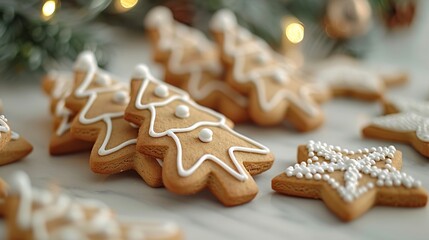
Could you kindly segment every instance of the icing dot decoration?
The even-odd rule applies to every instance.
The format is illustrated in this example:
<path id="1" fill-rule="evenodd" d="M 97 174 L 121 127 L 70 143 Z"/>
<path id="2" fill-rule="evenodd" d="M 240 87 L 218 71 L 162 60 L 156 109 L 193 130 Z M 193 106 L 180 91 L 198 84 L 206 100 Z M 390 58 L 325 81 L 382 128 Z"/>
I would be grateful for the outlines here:
<path id="1" fill-rule="evenodd" d="M 130 100 L 128 92 L 124 91 L 116 91 L 113 97 L 113 102 L 117 104 L 123 105 L 128 104 L 129 100 Z"/>
<path id="2" fill-rule="evenodd" d="M 285 172 L 288 177 L 295 177 L 309 180 L 324 181 L 337 191 L 341 198 L 346 202 L 351 202 L 375 187 L 397 187 L 402 186 L 406 188 L 413 188 L 421 186 L 421 182 L 408 175 L 397 170 L 391 166 L 392 160 L 394 158 L 396 150 L 394 146 L 373 148 L 369 149 L 360 149 L 356 151 L 350 151 L 337 146 L 328 145 L 325 143 L 311 141 L 307 144 L 308 156 L 311 163 L 305 162 L 288 167 Z M 334 178 L 330 177 L 330 172 L 340 171 L 344 172 L 343 176 L 344 186 Z M 361 185 L 359 181 L 365 175 L 369 176 L 375 180 Z M 384 166 L 380 167 L 375 164 L 381 162 L 385 162 Z M 358 156 L 351 156 L 356 152 L 361 154 Z M 319 156 L 317 160 L 313 156 Z"/>
<path id="3" fill-rule="evenodd" d="M 134 78 L 145 79 L 147 77 L 148 67 L 146 65 L 140 64 L 136 66 L 134 70 L 133 77 Z"/>
<path id="4" fill-rule="evenodd" d="M 95 83 L 100 86 L 108 86 L 110 84 L 111 80 L 110 76 L 106 73 L 99 72 L 97 75 L 96 80 L 95 78 Z"/>
<path id="5" fill-rule="evenodd" d="M 168 87 L 165 85 L 159 85 L 155 88 L 154 92 L 155 96 L 159 97 L 160 98 L 164 98 L 168 97 L 169 93 Z"/>
<path id="6" fill-rule="evenodd" d="M 256 55 L 255 57 L 255 61 L 260 64 L 263 64 L 268 62 L 269 58 L 270 57 L 266 54 L 261 53 L 261 54 Z"/>
<path id="7" fill-rule="evenodd" d="M 199 133 L 199 134 L 198 138 L 199 136 L 200 141 L 207 143 L 212 141 L 213 139 L 213 134 L 212 130 L 211 130 L 207 128 L 203 128 Z"/>
<path id="8" fill-rule="evenodd" d="M 178 105 L 176 108 L 175 112 L 175 116 L 179 118 L 186 118 L 190 116 L 190 111 L 188 106 L 184 105 Z"/>
<path id="9" fill-rule="evenodd" d="M 281 84 L 283 84 L 287 82 L 288 78 L 288 77 L 287 73 L 281 70 L 278 70 L 274 72 L 273 76 L 273 80 L 278 83 Z"/>

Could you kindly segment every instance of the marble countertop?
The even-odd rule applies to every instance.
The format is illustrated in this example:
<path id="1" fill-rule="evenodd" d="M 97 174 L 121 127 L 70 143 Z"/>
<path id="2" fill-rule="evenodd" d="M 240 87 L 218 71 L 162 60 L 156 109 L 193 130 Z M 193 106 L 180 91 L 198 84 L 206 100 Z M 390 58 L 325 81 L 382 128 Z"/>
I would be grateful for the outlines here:
<path id="1" fill-rule="evenodd" d="M 187 239 L 307 239 L 312 238 L 329 239 L 428 239 L 429 207 L 414 209 L 383 207 L 375 207 L 360 218 L 350 223 L 343 223 L 325 207 L 323 201 L 283 196 L 271 190 L 271 179 L 296 161 L 297 145 L 306 143 L 310 139 L 319 140 L 353 149 L 391 144 L 393 143 L 363 139 L 360 134 L 361 127 L 373 117 L 381 114 L 381 106 L 375 102 L 364 102 L 351 99 L 335 99 L 323 105 L 326 116 L 325 124 L 316 131 L 303 134 L 295 132 L 285 125 L 273 128 L 263 128 L 251 125 L 239 125 L 236 129 L 268 146 L 277 157 L 272 169 L 254 178 L 261 189 L 256 198 L 250 203 L 240 206 L 228 208 L 223 206 L 207 191 L 191 196 L 179 196 L 162 189 L 154 189 L 147 186 L 136 173 L 132 171 L 110 176 L 98 175 L 91 172 L 88 165 L 89 152 L 59 157 L 51 157 L 48 153 L 48 146 L 51 130 L 51 119 L 48 112 L 48 100 L 43 94 L 37 82 L 28 85 L 29 80 L 26 84 L 5 82 L 0 82 L 0 96 L 3 101 L 5 112 L 13 128 L 27 138 L 34 146 L 34 152 L 22 161 L 0 167 L 0 177 L 7 178 L 18 169 L 28 172 L 35 186 L 42 186 L 54 182 L 76 196 L 89 197 L 102 200 L 108 204 L 120 215 L 174 220 L 183 228 Z M 411 81 L 408 85 L 390 90 L 387 95 L 427 99 L 429 95 L 428 81 L 429 71 L 429 51 L 426 44 L 429 37 L 429 28 L 425 24 L 429 18 L 420 13 L 413 28 L 397 33 L 391 33 L 394 37 L 382 32 L 375 33 L 376 40 L 368 58 L 369 62 L 390 62 L 410 71 Z M 150 65 L 157 76 L 161 76 L 160 68 L 150 61 L 150 50 L 143 34 L 118 33 L 115 55 L 109 70 L 125 78 L 129 77 L 136 63 L 142 62 Z M 409 146 L 395 143 L 396 147 L 403 152 L 404 158 L 403 170 L 421 180 L 424 187 L 429 188 L 429 160 L 420 155 Z M 0 236 L 4 236 L 4 221 L 0 219 Z M 419 2 L 423 5 L 429 5 L 425 2 Z"/>

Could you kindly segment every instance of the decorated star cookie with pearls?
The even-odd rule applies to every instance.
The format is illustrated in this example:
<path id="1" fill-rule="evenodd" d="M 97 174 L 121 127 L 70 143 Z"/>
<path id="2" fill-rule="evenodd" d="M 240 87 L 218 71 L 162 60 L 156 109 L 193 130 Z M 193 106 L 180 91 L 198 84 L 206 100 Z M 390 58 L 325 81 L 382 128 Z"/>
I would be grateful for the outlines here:
<path id="1" fill-rule="evenodd" d="M 276 191 L 286 195 L 323 200 L 327 207 L 343 221 L 350 221 L 362 215 L 375 205 L 402 207 L 424 207 L 427 203 L 427 192 L 421 186 L 421 182 L 401 171 L 402 165 L 402 154 L 394 146 L 365 148 L 355 151 L 319 142 L 311 141 L 306 145 L 298 146 L 298 163 L 287 168 L 284 173 L 280 174 L 272 180 L 272 188 Z"/>
<path id="2" fill-rule="evenodd" d="M 114 240 L 146 239 L 151 240 L 171 240 L 182 239 L 182 235 L 180 229 L 174 222 L 139 219 L 129 219 L 118 217 L 114 213 L 107 205 L 100 201 L 93 199 L 76 198 L 59 191 L 40 189 L 32 187 L 29 177 L 24 172 L 15 172 L 9 181 L 10 187 L 4 203 L 0 205 L 5 214 L 7 226 L 7 235 L 8 239 L 19 239 L 23 240 L 40 239 L 80 239 L 95 240 L 99 239 Z"/>
<path id="3" fill-rule="evenodd" d="M 7 118 L 3 115 L 0 115 L 0 165 L 4 165 L 21 159 L 23 158 L 32 152 L 33 148 L 31 144 L 17 133 L 11 130 L 11 128 L 9 127 Z"/>
<path id="4" fill-rule="evenodd" d="M 369 124 L 362 129 L 362 133 L 364 137 L 402 142 L 407 143 L 414 147 L 418 152 L 427 157 L 429 157 L 429 102 L 403 98 L 399 97 L 385 99 L 383 104 L 384 108 L 385 116 L 377 117 L 371 120 Z"/>
<path id="5" fill-rule="evenodd" d="M 319 63 L 311 65 L 306 69 L 310 76 L 305 79 L 319 86 L 322 91 L 327 91 L 330 97 L 343 96 L 348 97 L 352 97 L 365 100 L 376 100 L 382 98 L 384 93 L 388 87 L 390 87 L 402 84 L 408 81 L 408 75 L 405 71 L 386 65 L 368 65 L 346 56 L 334 56 Z"/>
<path id="6" fill-rule="evenodd" d="M 79 112 L 73 121 L 71 127 L 71 133 L 76 138 L 93 143 L 90 159 L 90 167 L 95 173 L 110 174 L 117 173 L 132 169 L 136 170 L 141 176 L 147 184 L 153 187 L 158 187 L 162 186 L 161 167 L 156 159 L 141 154 L 136 151 L 136 145 L 138 132 L 138 128 L 123 119 L 125 109 L 130 101 L 128 86 L 116 80 L 105 72 L 101 72 L 101 76 L 94 57 L 92 53 L 84 52 L 79 57 L 75 66 L 76 75 L 75 82 L 72 92 L 66 101 L 66 106 L 74 111 L 78 110 Z M 99 78 L 109 79 L 100 83 Z"/>
<path id="7" fill-rule="evenodd" d="M 211 21 L 211 29 L 218 44 L 222 58 L 227 69 L 227 73 L 226 80 L 231 86 L 244 94 L 248 97 L 250 118 L 256 123 L 263 126 L 280 124 L 285 120 L 289 121 L 295 128 L 301 131 L 307 131 L 316 128 L 322 124 L 323 120 L 323 114 L 317 102 L 325 98 L 325 94 L 311 84 L 302 81 L 301 77 L 294 67 L 283 58 L 276 53 L 261 39 L 253 35 L 249 31 L 238 25 L 234 14 L 228 10 L 220 10 L 213 17 Z"/>
<path id="8" fill-rule="evenodd" d="M 248 103 L 247 98 L 231 87 L 223 80 L 223 68 L 220 61 L 218 51 L 215 45 L 200 31 L 180 23 L 173 19 L 171 11 L 167 7 L 158 6 L 151 10 L 147 15 L 145 22 L 153 47 L 154 59 L 161 63 L 164 67 L 165 71 L 165 81 L 173 85 L 181 88 L 188 92 L 193 99 L 198 103 L 202 105 L 216 110 L 222 113 L 235 122 L 245 122 L 248 118 L 247 107 Z"/>
<path id="9" fill-rule="evenodd" d="M 273 162 L 273 157 L 268 148 L 251 139 L 236 132 L 231 128 L 231 122 L 224 116 L 208 108 L 199 105 L 193 101 L 187 93 L 179 89 L 154 78 L 145 65 L 138 65 L 131 83 L 131 100 L 126 110 L 125 119 L 140 127 L 137 145 L 137 150 L 158 159 L 162 160 L 162 176 L 165 187 L 172 192 L 180 194 L 193 194 L 207 188 L 226 206 L 231 206 L 245 203 L 253 199 L 259 190 L 251 175 L 258 174 L 270 168 Z M 159 89 L 168 89 L 168 94 L 159 94 Z"/>
<path id="10" fill-rule="evenodd" d="M 73 153 L 92 149 L 92 145 L 90 142 L 84 141 L 74 138 L 70 132 L 70 126 L 72 121 L 77 114 L 65 106 L 65 100 L 71 93 L 74 81 L 72 72 L 65 72 L 51 71 L 43 78 L 42 87 L 45 92 L 50 98 L 50 110 L 53 117 L 53 130 L 49 145 L 49 151 L 51 155 L 60 155 Z"/>

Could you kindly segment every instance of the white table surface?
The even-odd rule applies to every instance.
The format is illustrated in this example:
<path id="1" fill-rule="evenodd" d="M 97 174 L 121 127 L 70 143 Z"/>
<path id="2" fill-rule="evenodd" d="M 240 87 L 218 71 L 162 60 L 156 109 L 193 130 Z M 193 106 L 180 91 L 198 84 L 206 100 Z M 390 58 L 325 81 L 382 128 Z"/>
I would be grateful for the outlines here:
<path id="1" fill-rule="evenodd" d="M 429 239 L 429 208 L 408 209 L 385 207 L 375 207 L 362 217 L 350 223 L 343 223 L 325 207 L 322 201 L 283 196 L 271 190 L 271 179 L 296 161 L 296 147 L 311 139 L 324 141 L 351 149 L 391 144 L 393 143 L 362 139 L 359 130 L 370 119 L 381 114 L 381 106 L 375 102 L 364 102 L 351 99 L 335 99 L 323 105 L 326 116 L 325 124 L 317 130 L 309 133 L 300 134 L 285 126 L 270 128 L 263 128 L 251 125 L 236 126 L 238 131 L 255 139 L 268 146 L 276 156 L 276 161 L 271 169 L 255 178 L 261 191 L 253 201 L 245 205 L 228 208 L 223 206 L 207 191 L 191 196 L 179 196 L 162 189 L 151 189 L 132 171 L 109 176 L 98 175 L 91 172 L 88 165 L 89 152 L 60 157 L 49 157 L 48 146 L 51 130 L 51 119 L 48 113 L 48 100 L 41 91 L 37 80 L 22 83 L 0 82 L 0 97 L 3 101 L 6 114 L 13 128 L 28 139 L 34 146 L 34 152 L 22 161 L 0 167 L 0 176 L 7 179 L 17 169 L 27 171 L 36 186 L 45 186 L 49 183 L 57 183 L 74 195 L 102 200 L 108 204 L 120 215 L 172 220 L 177 222 L 183 229 L 188 239 L 307 239 L 311 238 L 326 239 Z M 372 49 L 367 61 L 378 62 L 388 61 L 410 71 L 411 80 L 410 84 L 388 91 L 389 96 L 404 96 L 427 99 L 429 94 L 429 51 L 427 45 L 429 37 L 428 17 L 421 12 L 412 28 L 390 34 L 379 32 L 375 33 Z M 109 70 L 126 78 L 130 76 L 135 64 L 142 62 L 150 65 L 157 76 L 161 76 L 160 68 L 152 63 L 147 42 L 142 34 L 121 33 L 114 36 L 118 43 Z M 421 180 L 424 187 L 429 188 L 429 160 L 421 156 L 409 146 L 402 144 L 394 144 L 404 155 L 403 170 Z M 4 235 L 4 221 L 0 219 L 0 240 Z M 428 9 L 429 2 L 420 1 L 422 9 Z"/>

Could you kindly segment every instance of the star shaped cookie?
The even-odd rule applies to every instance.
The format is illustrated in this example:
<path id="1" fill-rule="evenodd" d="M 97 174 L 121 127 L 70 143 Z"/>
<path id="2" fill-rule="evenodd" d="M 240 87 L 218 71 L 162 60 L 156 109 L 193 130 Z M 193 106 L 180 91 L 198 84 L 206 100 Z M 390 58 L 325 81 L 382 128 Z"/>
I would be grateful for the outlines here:
<path id="1" fill-rule="evenodd" d="M 251 118 L 255 123 L 266 126 L 279 124 L 285 120 L 289 121 L 295 128 L 301 131 L 307 131 L 316 128 L 322 124 L 323 120 L 323 114 L 318 104 L 318 99 L 323 98 L 324 93 L 322 93 L 314 86 L 302 80 L 300 75 L 295 71 L 294 67 L 283 58 L 273 51 L 265 42 L 237 24 L 235 16 L 228 10 L 220 10 L 214 16 L 211 21 L 211 29 L 219 46 L 222 59 L 228 70 L 226 78 L 228 83 L 234 88 L 246 95 L 249 99 L 249 113 Z"/>
<path id="2" fill-rule="evenodd" d="M 131 83 L 131 100 L 126 110 L 125 119 L 140 127 L 137 145 L 137 150 L 144 154 L 163 160 L 162 176 L 166 188 L 174 193 L 183 194 L 193 194 L 207 188 L 225 205 L 230 206 L 246 203 L 254 198 L 258 191 L 257 186 L 251 175 L 261 173 L 270 168 L 273 162 L 273 157 L 268 148 L 232 130 L 232 123 L 224 116 L 212 110 L 199 105 L 192 101 L 187 93 L 179 89 L 154 78 L 145 65 L 138 65 Z"/>
<path id="3" fill-rule="evenodd" d="M 111 75 L 103 71 L 99 70 L 95 59 L 92 53 L 85 52 L 80 55 L 75 68 L 76 73 L 74 86 L 72 92 L 66 101 L 66 106 L 75 111 L 81 109 L 73 121 L 71 128 L 71 132 L 74 137 L 94 144 L 91 152 L 90 161 L 91 168 L 95 173 L 110 174 L 122 172 L 127 170 L 134 169 L 138 172 L 148 185 L 154 187 L 158 187 L 162 186 L 161 172 L 161 167 L 156 159 L 137 153 L 135 145 L 137 141 L 138 129 L 123 119 L 125 109 L 129 101 L 129 93 L 128 86 L 115 80 Z"/>
<path id="4" fill-rule="evenodd" d="M 161 240 L 177 240 L 182 239 L 182 234 L 178 226 L 173 222 L 138 219 L 128 220 L 122 218 L 115 215 L 113 211 L 104 203 L 94 199 L 88 199 L 78 198 L 62 193 L 59 189 L 53 190 L 40 189 L 32 187 L 29 177 L 23 172 L 16 172 L 12 176 L 9 182 L 8 194 L 5 198 L 4 204 L 0 204 L 0 211 L 5 213 L 7 235 L 9 239 L 20 239 L 24 240 L 39 239 L 82 239 L 95 240 L 99 239 L 114 240 L 136 239 Z"/>
<path id="5" fill-rule="evenodd" d="M 223 68 L 220 61 L 218 51 L 215 45 L 200 31 L 175 21 L 170 10 L 165 7 L 158 6 L 150 11 L 147 15 L 145 21 L 147 30 L 153 46 L 154 58 L 164 66 L 165 72 L 165 81 L 173 85 L 181 88 L 188 92 L 197 103 L 216 110 L 222 113 L 235 122 L 243 122 L 248 119 L 247 108 L 248 103 L 247 98 L 231 87 L 223 80 Z"/>
<path id="6" fill-rule="evenodd" d="M 384 110 L 387 115 L 374 118 L 367 126 L 362 129 L 362 133 L 364 137 L 396 141 L 407 143 L 414 147 L 418 152 L 427 157 L 429 157 L 429 102 L 425 101 L 420 101 L 398 97 L 385 99 L 384 102 Z"/>
<path id="7" fill-rule="evenodd" d="M 306 145 L 301 145 L 298 149 L 298 163 L 287 168 L 285 172 L 272 179 L 272 187 L 275 191 L 287 195 L 308 198 L 322 199 L 328 208 L 343 221 L 350 221 L 362 215 L 375 205 L 380 205 L 402 207 L 424 207 L 427 203 L 427 193 L 421 186 L 421 182 L 400 171 L 402 166 L 402 154 L 392 146 L 360 149 L 354 151 L 320 142 L 311 141 Z"/>
<path id="8" fill-rule="evenodd" d="M 332 97 L 341 96 L 352 97 L 365 100 L 376 100 L 381 98 L 388 87 L 402 84 L 408 81 L 408 74 L 401 70 L 384 65 L 375 66 L 371 67 L 357 61 L 357 60 L 344 56 L 334 56 L 324 60 L 306 69 L 310 76 L 305 78 L 309 81 L 319 86 L 321 91 L 325 91 Z"/>

